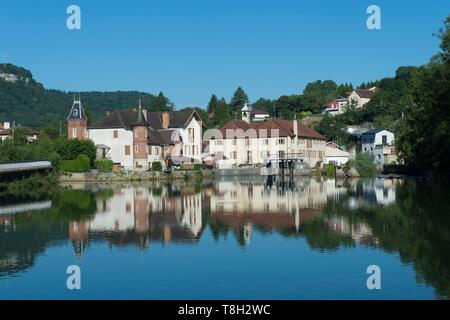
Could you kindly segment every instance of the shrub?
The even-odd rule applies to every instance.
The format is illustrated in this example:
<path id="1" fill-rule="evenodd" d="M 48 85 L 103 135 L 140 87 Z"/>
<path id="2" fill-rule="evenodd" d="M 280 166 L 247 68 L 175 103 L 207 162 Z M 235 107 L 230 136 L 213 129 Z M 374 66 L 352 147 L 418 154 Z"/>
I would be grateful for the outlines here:
<path id="1" fill-rule="evenodd" d="M 203 167 L 202 164 L 195 164 L 194 166 L 194 170 L 197 170 L 198 171 L 202 170 Z"/>
<path id="2" fill-rule="evenodd" d="M 75 160 L 62 160 L 61 163 L 61 167 L 63 171 L 68 172 L 86 172 L 90 170 L 90 161 L 89 157 L 83 154 L 79 154 Z"/>
<path id="3" fill-rule="evenodd" d="M 152 162 L 152 171 L 161 172 L 163 169 L 161 162 L 157 161 L 153 161 L 155 162 Z"/>
<path id="4" fill-rule="evenodd" d="M 323 171 L 324 175 L 329 176 L 333 176 L 334 178 L 335 174 L 335 166 L 332 164 L 326 164 L 325 166 L 324 164 Z"/>
<path id="5" fill-rule="evenodd" d="M 113 161 L 111 160 L 98 160 L 96 161 L 95 162 L 95 168 L 100 171 L 103 172 L 112 172 L 113 168 Z"/>
<path id="6" fill-rule="evenodd" d="M 355 158 L 355 160 L 353 160 L 349 161 L 349 166 L 352 167 L 356 168 L 357 171 L 361 177 L 372 177 L 377 175 L 378 174 L 378 170 L 377 170 L 372 157 L 368 154 L 364 153 L 358 153 Z"/>
<path id="7" fill-rule="evenodd" d="M 57 152 L 63 160 L 74 160 L 78 155 L 83 154 L 87 156 L 89 160 L 93 163 L 96 157 L 96 148 L 94 144 L 91 140 L 81 140 L 73 139 L 75 140 L 70 140 L 63 138 L 65 139 L 59 139 L 56 143 L 56 150 Z"/>

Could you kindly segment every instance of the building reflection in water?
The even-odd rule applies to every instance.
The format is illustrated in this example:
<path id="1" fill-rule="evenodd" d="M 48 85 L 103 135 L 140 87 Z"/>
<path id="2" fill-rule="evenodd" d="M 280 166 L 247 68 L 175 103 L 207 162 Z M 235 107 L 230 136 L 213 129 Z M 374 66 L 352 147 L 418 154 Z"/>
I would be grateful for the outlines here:
<path id="1" fill-rule="evenodd" d="M 369 181 L 345 183 L 333 180 L 307 178 L 303 179 L 260 179 L 247 180 L 224 180 L 205 185 L 199 191 L 193 186 L 184 185 L 138 186 L 127 186 L 113 189 L 110 198 L 96 197 L 97 213 L 90 220 L 70 221 L 69 234 L 76 256 L 81 257 L 90 239 L 106 239 L 111 246 L 123 246 L 133 244 L 142 249 L 147 248 L 151 242 L 163 243 L 178 242 L 197 242 L 205 228 L 202 213 L 209 210 L 212 224 L 219 223 L 231 229 L 246 246 L 250 243 L 255 228 L 278 231 L 293 230 L 298 233 L 302 223 L 318 216 L 323 208 L 331 201 L 338 202 L 343 195 L 351 194 L 348 198 L 348 207 L 352 209 L 363 206 L 378 205 L 388 205 L 395 202 L 395 180 L 378 179 Z M 362 224 L 356 226 L 351 224 L 344 217 L 324 218 L 324 222 L 329 229 L 337 233 L 351 236 L 354 241 L 376 243 L 369 226 Z"/>
<path id="2" fill-rule="evenodd" d="M 330 183 L 321 179 L 278 179 L 270 178 L 266 180 L 243 181 L 222 181 L 216 185 L 216 192 L 210 196 L 211 210 L 211 221 L 222 223 L 232 228 L 244 242 L 248 245 L 252 237 L 253 226 L 269 230 L 275 230 L 280 231 L 294 229 L 298 232 L 302 223 L 318 215 L 327 203 L 329 198 L 334 198 L 346 190 L 334 182 Z"/>
<path id="3" fill-rule="evenodd" d="M 195 193 L 192 187 L 182 187 L 176 190 L 167 187 L 127 186 L 113 189 L 110 198 L 96 197 L 97 212 L 93 218 L 69 222 L 69 237 L 72 243 L 76 256 L 81 258 L 90 240 L 97 240 L 106 239 L 111 246 L 124 246 L 133 244 L 142 249 L 147 248 L 151 242 L 167 243 L 172 242 L 194 242 L 198 240 L 203 230 L 202 215 L 202 193 Z"/>

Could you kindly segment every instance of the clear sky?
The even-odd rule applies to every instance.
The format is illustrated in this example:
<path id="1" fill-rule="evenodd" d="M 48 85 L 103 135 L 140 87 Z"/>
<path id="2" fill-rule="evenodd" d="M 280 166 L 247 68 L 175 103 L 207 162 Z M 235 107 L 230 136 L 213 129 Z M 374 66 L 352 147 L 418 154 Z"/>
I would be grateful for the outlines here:
<path id="1" fill-rule="evenodd" d="M 241 85 L 253 101 L 260 97 L 275 98 L 281 95 L 301 93 L 309 81 L 331 79 L 337 82 L 351 82 L 355 84 L 393 75 L 399 65 L 420 65 L 426 63 L 438 49 L 439 40 L 432 35 L 450 12 L 450 0 L 417 0 L 413 1 L 395 0 L 266 0 L 70 0 L 13 0 L 0 2 L 0 52 L 3 62 L 6 56 L 8 61 L 31 70 L 35 78 L 47 88 L 82 91 L 87 90 L 139 90 L 156 94 L 160 91 L 174 101 L 177 107 L 206 105 L 212 93 L 229 99 L 236 88 Z M 367 7 L 371 4 L 379 5 L 382 13 L 382 30 L 370 30 L 366 27 Z M 71 3 L 81 7 L 81 30 L 68 30 L 66 26 L 66 9 Z"/>

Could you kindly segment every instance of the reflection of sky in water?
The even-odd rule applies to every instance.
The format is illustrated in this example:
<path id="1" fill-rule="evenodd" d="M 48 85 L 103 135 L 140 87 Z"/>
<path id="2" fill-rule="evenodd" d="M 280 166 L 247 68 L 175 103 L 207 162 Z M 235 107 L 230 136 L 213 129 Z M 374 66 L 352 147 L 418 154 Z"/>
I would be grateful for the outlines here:
<path id="1" fill-rule="evenodd" d="M 378 179 L 347 182 L 330 180 L 325 181 L 306 178 L 292 181 L 238 180 L 215 181 L 198 186 L 176 183 L 170 186 L 141 184 L 120 186 L 76 185 L 52 199 L 52 208 L 30 213 L 0 214 L 0 297 L 17 298 L 212 298 L 276 298 L 317 298 L 321 299 L 372 298 L 435 298 L 435 289 L 416 281 L 417 264 L 403 252 L 402 260 L 395 247 L 400 239 L 395 239 L 396 235 L 382 229 L 373 215 L 387 217 L 397 215 L 399 189 L 407 189 L 404 181 Z M 66 269 L 69 264 L 81 265 L 83 291 L 74 293 L 65 289 Z M 366 289 L 366 267 L 373 264 L 380 265 L 382 272 L 382 290 L 377 292 Z M 395 227 L 396 220 L 385 220 L 386 228 Z M 444 272 L 442 280 L 449 274 Z"/>

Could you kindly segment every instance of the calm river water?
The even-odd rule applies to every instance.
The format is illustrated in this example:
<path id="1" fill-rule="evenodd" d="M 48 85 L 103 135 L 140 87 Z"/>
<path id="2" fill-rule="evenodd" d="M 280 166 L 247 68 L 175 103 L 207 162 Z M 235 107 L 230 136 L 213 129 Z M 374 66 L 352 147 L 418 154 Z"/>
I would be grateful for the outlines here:
<path id="1" fill-rule="evenodd" d="M 229 179 L 199 183 L 181 182 L 152 184 L 72 185 L 62 188 L 50 197 L 40 199 L 0 200 L 0 299 L 32 298 L 89 299 L 93 298 L 182 299 L 388 299 L 448 299 L 450 294 L 450 188 L 413 180 L 392 180 L 384 179 L 347 181 L 307 179 L 284 180 L 250 179 Z M 81 271 L 81 290 L 68 290 L 66 283 L 69 276 L 66 272 L 69 265 L 78 265 Z M 372 265 L 380 266 L 381 290 L 369 290 L 367 286 L 367 268 Z"/>

